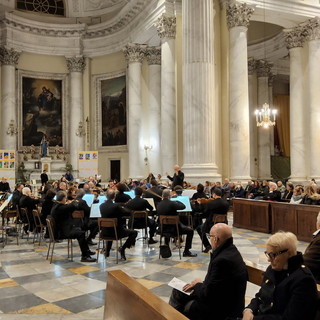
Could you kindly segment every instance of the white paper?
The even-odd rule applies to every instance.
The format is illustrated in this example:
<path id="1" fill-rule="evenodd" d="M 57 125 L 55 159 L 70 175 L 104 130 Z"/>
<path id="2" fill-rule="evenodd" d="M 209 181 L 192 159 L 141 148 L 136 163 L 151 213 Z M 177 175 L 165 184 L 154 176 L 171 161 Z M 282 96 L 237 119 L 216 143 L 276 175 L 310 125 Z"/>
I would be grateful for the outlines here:
<path id="1" fill-rule="evenodd" d="M 189 295 L 194 291 L 192 290 L 191 290 L 187 292 L 183 291 L 183 288 L 187 283 L 175 277 L 168 283 L 169 286 L 178 290 L 179 291 L 185 293 L 183 294 Z"/>

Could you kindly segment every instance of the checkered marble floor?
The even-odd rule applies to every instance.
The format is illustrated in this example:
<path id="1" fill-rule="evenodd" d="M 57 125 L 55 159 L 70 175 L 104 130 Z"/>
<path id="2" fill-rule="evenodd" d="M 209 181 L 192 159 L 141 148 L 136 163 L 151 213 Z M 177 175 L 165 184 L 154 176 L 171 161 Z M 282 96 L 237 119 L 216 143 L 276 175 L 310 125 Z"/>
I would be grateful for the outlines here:
<path id="1" fill-rule="evenodd" d="M 74 240 L 74 261 L 69 261 L 67 257 L 67 246 L 66 242 L 56 244 L 52 265 L 46 260 L 47 244 L 35 245 L 31 241 L 21 240 L 18 246 L 13 238 L 5 247 L 0 249 L 0 319 L 27 319 L 44 320 L 102 319 L 107 275 L 108 270 L 121 269 L 164 300 L 168 301 L 172 289 L 167 284 L 174 276 L 186 281 L 205 276 L 209 260 L 209 254 L 201 253 L 201 244 L 198 234 L 194 234 L 192 251 L 199 255 L 194 258 L 179 258 L 178 248 L 172 248 L 173 256 L 168 259 L 159 259 L 159 253 L 158 244 L 147 246 L 142 240 L 138 240 L 135 247 L 126 251 L 127 260 L 116 264 L 115 251 L 111 251 L 110 257 L 106 259 L 101 254 L 97 263 L 81 263 L 78 244 Z M 242 229 L 233 228 L 234 241 L 244 258 L 266 267 L 267 261 L 264 255 L 265 243 L 269 235 Z M 246 295 L 248 299 L 254 295 L 257 290 L 256 286 L 249 284 Z M 308 244 L 299 241 L 299 250 L 303 252 Z M 232 225 L 232 212 L 228 216 L 229 224 Z"/>

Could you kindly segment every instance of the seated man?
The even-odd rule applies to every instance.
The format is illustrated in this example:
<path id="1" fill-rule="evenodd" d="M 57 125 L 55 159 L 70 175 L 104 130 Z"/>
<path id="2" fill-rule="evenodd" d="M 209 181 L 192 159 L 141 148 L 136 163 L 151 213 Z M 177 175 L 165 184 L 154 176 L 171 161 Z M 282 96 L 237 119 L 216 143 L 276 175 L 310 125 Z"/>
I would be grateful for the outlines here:
<path id="1" fill-rule="evenodd" d="M 182 210 L 186 207 L 185 206 L 182 202 L 176 201 L 172 201 L 170 200 L 171 196 L 170 190 L 168 189 L 164 189 L 162 195 L 163 199 L 159 204 L 157 208 L 157 213 L 159 216 L 162 215 L 178 215 L 180 214 L 176 211 L 178 210 Z M 182 234 L 187 234 L 185 248 L 183 255 L 185 257 L 193 257 L 197 256 L 197 254 L 193 254 L 190 250 L 192 246 L 192 242 L 194 231 L 180 222 L 179 225 L 179 232 Z M 167 237 L 165 239 L 167 245 L 169 242 L 169 238 Z"/>
<path id="2" fill-rule="evenodd" d="M 162 191 L 159 187 L 157 181 L 154 179 L 152 179 L 150 183 L 152 187 L 144 191 L 144 198 L 153 198 L 156 207 L 157 209 L 157 206 L 160 202 L 162 199 Z"/>
<path id="3" fill-rule="evenodd" d="M 121 260 L 126 260 L 125 251 L 126 248 L 129 248 L 135 244 L 135 240 L 137 236 L 138 232 L 133 230 L 126 229 L 123 223 L 122 218 L 124 215 L 128 215 L 128 212 L 118 203 L 114 203 L 115 195 L 115 191 L 112 189 L 108 189 L 107 194 L 107 201 L 106 201 L 100 205 L 101 218 L 117 218 L 117 233 L 119 238 L 129 237 L 120 249 L 119 247 L 119 251 L 121 255 Z M 113 236 L 113 231 L 108 230 L 108 228 L 104 228 L 102 231 L 104 236 Z M 107 241 L 106 255 L 108 258 L 112 245 L 112 241 Z"/>
<path id="4" fill-rule="evenodd" d="M 73 202 L 69 204 L 66 204 L 67 200 L 67 193 L 64 191 L 58 191 L 56 197 L 57 203 L 54 204 L 51 211 L 51 215 L 54 220 L 56 232 L 57 239 L 77 239 L 80 247 L 82 257 L 81 258 L 81 262 L 96 262 L 96 259 L 91 258 L 91 255 L 94 255 L 96 253 L 90 251 L 87 242 L 85 238 L 85 232 L 81 230 L 81 227 L 76 225 L 75 221 L 72 217 L 72 211 L 78 210 L 77 203 Z"/>
<path id="5" fill-rule="evenodd" d="M 32 211 L 37 208 L 36 207 L 36 206 L 40 201 L 41 200 L 32 198 L 31 189 L 28 187 L 24 187 L 22 190 L 22 195 L 19 201 L 19 204 L 20 208 L 24 208 L 27 210 L 28 220 L 25 219 L 27 219 L 26 217 L 22 217 L 22 221 L 25 222 L 29 221 L 30 225 L 26 225 L 24 228 L 25 233 L 28 233 L 28 231 L 33 231 L 35 226 L 35 224 Z"/>
<path id="6" fill-rule="evenodd" d="M 215 188 L 214 191 L 213 196 L 214 200 L 208 202 L 204 210 L 204 215 L 205 213 L 206 220 L 203 224 L 199 225 L 196 229 L 199 235 L 203 242 L 203 244 L 205 248 L 204 252 L 208 253 L 211 248 L 210 244 L 205 234 L 209 232 L 214 223 L 214 217 L 217 215 L 225 215 L 226 219 L 226 223 L 227 221 L 227 215 L 229 208 L 229 203 L 221 198 L 222 194 L 222 192 L 219 188 Z"/>
<path id="7" fill-rule="evenodd" d="M 127 204 L 126 202 L 126 208 L 127 208 L 133 211 L 143 211 L 147 210 L 152 211 L 153 209 L 154 208 L 150 205 L 148 201 L 142 198 L 141 198 L 143 191 L 142 187 L 137 187 L 135 190 L 135 198 L 130 200 Z M 148 241 L 150 245 L 151 244 L 157 243 L 157 241 L 153 239 L 156 229 L 156 225 L 155 220 L 148 218 L 147 221 L 147 225 L 149 228 L 149 234 L 150 236 Z M 140 228 L 145 226 L 145 219 L 143 218 L 135 218 L 135 220 L 133 226 L 135 228 Z M 131 217 L 129 221 L 130 228 L 132 224 Z"/>
<path id="8" fill-rule="evenodd" d="M 172 306 L 192 320 L 216 319 L 214 320 L 236 319 L 242 316 L 242 310 L 244 306 L 244 302 L 247 280 L 247 273 L 245 264 L 238 250 L 233 243 L 232 233 L 231 229 L 227 224 L 219 223 L 213 226 L 208 234 L 213 250 L 212 252 L 207 274 L 204 280 L 196 279 L 184 286 L 183 291 L 192 291 L 191 295 L 187 295 L 175 289 L 173 289 L 169 302 Z"/>
<path id="9" fill-rule="evenodd" d="M 263 195 L 263 200 L 278 201 L 282 200 L 281 199 L 281 193 L 278 189 L 277 191 L 277 184 L 273 182 L 269 182 L 269 191 L 264 197 Z"/>
<path id="10" fill-rule="evenodd" d="M 320 284 L 320 211 L 317 217 L 316 226 L 317 230 L 313 234 L 314 238 L 313 239 L 306 249 L 304 254 L 303 256 L 305 264 L 311 271 L 316 280 L 317 283 Z"/>
<path id="11" fill-rule="evenodd" d="M 89 230 L 90 232 L 87 238 L 87 241 L 88 245 L 95 245 L 98 243 L 94 243 L 93 240 L 96 236 L 97 235 L 99 230 L 97 221 L 93 219 L 90 219 L 90 207 L 88 206 L 86 201 L 82 199 L 86 192 L 82 189 L 78 189 L 76 193 L 76 197 L 75 201 L 77 201 L 77 210 L 81 210 L 84 211 L 83 230 Z"/>

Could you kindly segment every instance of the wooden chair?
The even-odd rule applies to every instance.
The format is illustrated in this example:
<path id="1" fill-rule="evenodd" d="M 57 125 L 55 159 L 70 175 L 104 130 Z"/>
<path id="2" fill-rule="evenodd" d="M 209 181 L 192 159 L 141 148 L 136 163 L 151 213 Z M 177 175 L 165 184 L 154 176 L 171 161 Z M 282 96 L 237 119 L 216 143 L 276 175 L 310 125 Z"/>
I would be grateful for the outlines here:
<path id="1" fill-rule="evenodd" d="M 219 215 L 214 215 L 213 218 L 213 222 L 214 224 L 219 223 L 226 223 L 227 225 L 228 221 L 227 218 L 227 214 L 219 214 L 221 215 L 217 214 Z"/>
<path id="2" fill-rule="evenodd" d="M 114 241 L 116 241 L 116 262 L 118 265 L 118 251 L 119 245 L 118 247 L 118 242 L 120 239 L 120 246 L 121 244 L 121 239 L 118 238 L 117 229 L 117 218 L 98 218 L 99 235 L 98 246 L 97 250 L 98 250 L 97 256 L 97 260 L 98 262 L 101 246 L 100 248 L 101 239 L 103 243 L 103 247 L 105 254 L 105 258 L 106 256 L 106 251 L 107 249 L 105 245 L 105 242 Z M 114 236 L 103 236 L 102 232 L 104 227 L 105 228 L 113 228 Z"/>
<path id="3" fill-rule="evenodd" d="M 39 209 L 34 209 L 32 212 L 35 225 L 33 241 L 34 244 L 35 242 L 36 236 L 39 243 L 39 247 L 41 243 L 41 239 L 43 239 L 44 235 L 43 230 L 44 232 L 45 227 L 46 226 L 42 224 L 39 211 L 37 210 Z"/>
<path id="4" fill-rule="evenodd" d="M 23 226 L 22 225 L 21 232 L 22 236 L 21 236 L 23 239 L 23 235 L 24 229 L 28 224 L 29 228 L 31 224 L 30 225 L 30 220 L 28 214 L 28 212 L 26 208 L 22 208 L 21 206 L 20 211 L 21 215 L 20 217 L 22 221 L 23 221 L 24 217 L 27 221 L 27 223 L 25 222 L 23 222 Z M 29 239 L 29 231 L 27 234 L 27 243 Z"/>
<path id="5" fill-rule="evenodd" d="M 144 236 L 140 238 L 136 239 L 138 240 L 141 239 L 146 240 L 148 239 L 147 226 L 148 228 L 148 212 L 146 211 L 132 211 L 131 214 L 130 223 L 131 221 L 130 229 L 141 229 L 143 230 L 144 228 Z M 143 219 L 144 217 L 144 223 L 142 227 L 136 227 L 134 228 L 134 220 L 137 219 Z M 149 247 L 148 241 L 147 240 L 148 247 Z"/>
<path id="6" fill-rule="evenodd" d="M 166 237 L 177 238 L 178 243 L 179 255 L 181 261 L 181 244 L 180 239 L 179 225 L 180 219 L 178 215 L 176 216 L 169 216 L 161 215 L 159 216 L 160 226 L 160 246 L 161 244 L 162 237 Z M 164 225 L 165 226 L 175 226 L 175 230 L 174 230 L 168 232 L 163 230 Z M 159 260 L 160 258 L 160 249 L 159 251 Z"/>
<path id="7" fill-rule="evenodd" d="M 49 254 L 50 254 L 50 250 L 51 248 L 50 264 L 52 263 L 53 253 L 55 245 L 56 240 L 55 237 L 55 231 L 54 220 L 51 218 L 47 218 L 46 220 L 49 233 L 49 243 L 46 260 L 48 260 Z M 68 259 L 70 259 L 70 261 L 73 261 L 73 254 L 72 243 L 72 239 L 67 239 L 68 241 Z M 71 244 L 71 249 L 70 247 Z M 71 251 L 71 255 L 70 253 Z"/>

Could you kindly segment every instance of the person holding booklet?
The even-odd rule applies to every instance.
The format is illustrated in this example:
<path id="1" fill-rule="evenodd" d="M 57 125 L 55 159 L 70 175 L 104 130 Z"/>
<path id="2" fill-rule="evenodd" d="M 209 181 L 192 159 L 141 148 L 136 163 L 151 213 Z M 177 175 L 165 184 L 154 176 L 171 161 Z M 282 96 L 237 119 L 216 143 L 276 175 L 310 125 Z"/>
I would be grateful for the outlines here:
<path id="1" fill-rule="evenodd" d="M 247 273 L 245 264 L 240 253 L 233 243 L 232 231 L 230 227 L 223 223 L 218 223 L 213 226 L 207 236 L 211 243 L 212 249 L 210 261 L 207 274 L 204 280 L 196 279 L 191 282 L 184 285 L 181 291 L 173 289 L 169 302 L 169 304 L 192 320 L 223 320 L 227 319 L 230 320 L 242 317 L 242 311 L 244 307 L 244 300 L 247 282 Z"/>

